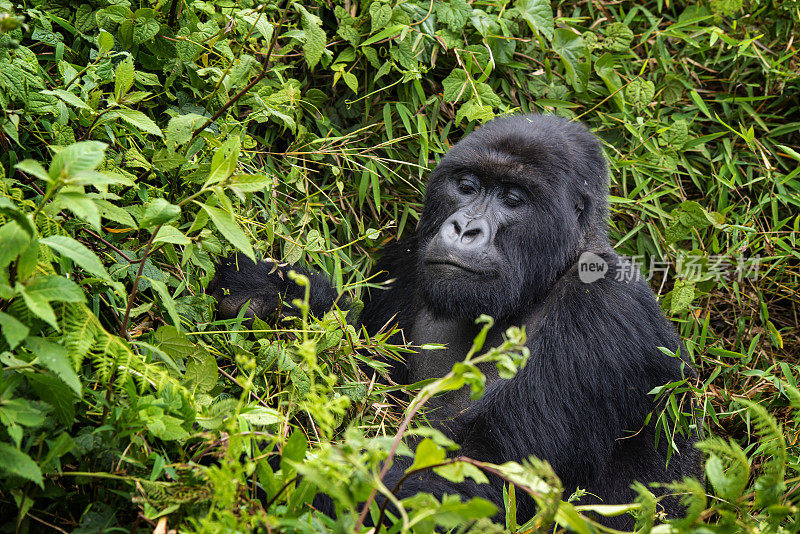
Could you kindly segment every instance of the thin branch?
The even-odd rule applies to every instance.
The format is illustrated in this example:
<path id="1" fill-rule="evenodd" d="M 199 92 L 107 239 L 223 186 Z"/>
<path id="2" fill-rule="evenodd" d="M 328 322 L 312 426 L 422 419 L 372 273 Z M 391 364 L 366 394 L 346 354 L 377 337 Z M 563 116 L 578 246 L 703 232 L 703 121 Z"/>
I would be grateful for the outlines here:
<path id="1" fill-rule="evenodd" d="M 273 31 L 268 50 L 264 59 L 261 72 L 242 89 L 227 102 L 205 123 L 194 131 L 191 138 L 187 144 L 187 148 L 191 145 L 192 141 L 204 130 L 221 116 L 235 103 L 252 89 L 258 83 L 265 77 L 268 72 L 268 64 L 276 43 L 280 31 L 284 22 L 289 6 L 288 1 L 282 12 L 279 20 Z"/>
<path id="2" fill-rule="evenodd" d="M 140 262 L 136 277 L 134 281 L 132 289 L 128 297 L 124 317 L 120 329 L 120 334 L 127 339 L 130 339 L 127 330 L 131 309 L 137 292 L 140 279 L 142 275 L 145 263 L 153 244 L 154 239 L 158 233 L 162 225 L 160 225 L 153 230 L 150 238 L 146 244 L 144 252 L 140 260 Z"/>

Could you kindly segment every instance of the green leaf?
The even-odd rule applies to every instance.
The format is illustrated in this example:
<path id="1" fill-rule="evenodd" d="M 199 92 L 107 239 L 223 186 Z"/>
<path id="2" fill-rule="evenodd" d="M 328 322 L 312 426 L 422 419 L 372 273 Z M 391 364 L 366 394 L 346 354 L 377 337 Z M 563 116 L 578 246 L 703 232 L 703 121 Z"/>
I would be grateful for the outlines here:
<path id="1" fill-rule="evenodd" d="M 192 243 L 191 239 L 187 237 L 179 230 L 173 226 L 163 225 L 159 230 L 153 242 L 156 243 L 160 242 L 177 244 L 180 245 L 188 245 Z"/>
<path id="2" fill-rule="evenodd" d="M 469 82 L 468 75 L 463 69 L 455 68 L 443 81 L 443 96 L 446 101 L 451 102 L 456 102 L 468 99 L 472 94 L 472 90 L 468 86 Z"/>
<path id="3" fill-rule="evenodd" d="M 61 276 L 53 275 L 47 275 L 32 279 L 26 286 L 26 290 L 29 295 L 36 294 L 49 301 L 72 302 L 85 302 L 85 296 L 83 290 L 73 281 Z"/>
<path id="4" fill-rule="evenodd" d="M 153 18 L 138 18 L 133 21 L 133 31 L 132 40 L 134 44 L 141 44 L 154 38 L 158 33 L 160 29 L 159 23 Z"/>
<path id="5" fill-rule="evenodd" d="M 250 406 L 242 409 L 240 416 L 251 424 L 265 426 L 280 423 L 284 418 L 277 410 L 261 406 Z"/>
<path id="6" fill-rule="evenodd" d="M 54 179 L 60 176 L 70 176 L 75 173 L 82 171 L 94 170 L 102 163 L 108 144 L 97 141 L 82 141 L 60 149 L 54 157 L 49 169 L 49 176 Z"/>
<path id="7" fill-rule="evenodd" d="M 38 465 L 30 456 L 9 444 L 0 441 L 0 470 L 10 474 L 19 476 L 35 483 L 43 489 L 43 479 L 41 471 Z"/>
<path id="8" fill-rule="evenodd" d="M 303 47 L 307 64 L 312 70 L 320 60 L 325 49 L 326 41 L 326 33 L 321 29 L 322 23 L 320 18 L 307 11 L 306 8 L 299 4 L 295 4 L 301 15 L 301 24 L 306 38 Z"/>
<path id="9" fill-rule="evenodd" d="M 387 23 L 390 22 L 392 15 L 392 6 L 386 3 L 377 1 L 369 5 L 369 13 L 371 21 L 371 28 L 373 33 L 381 29 L 385 28 Z"/>
<path id="10" fill-rule="evenodd" d="M 162 440 L 168 441 L 173 440 L 186 440 L 189 436 L 188 432 L 182 427 L 183 421 L 175 417 L 164 414 L 150 418 L 146 424 L 148 431 L 156 437 Z"/>
<path id="11" fill-rule="evenodd" d="M 43 94 L 47 94 L 55 96 L 59 98 L 68 104 L 81 109 L 91 110 L 92 108 L 77 96 L 69 92 L 62 89 L 56 89 L 52 90 L 47 90 L 39 91 Z"/>
<path id="12" fill-rule="evenodd" d="M 280 464 L 285 476 L 289 472 L 294 470 L 288 462 L 302 462 L 305 457 L 307 446 L 307 440 L 304 434 L 299 430 L 295 429 L 287 441 L 283 448 Z"/>
<path id="13" fill-rule="evenodd" d="M 84 269 L 95 276 L 105 281 L 111 282 L 111 278 L 101 262 L 95 254 L 82 244 L 71 237 L 63 236 L 52 236 L 39 241 L 63 256 L 67 257 Z"/>
<path id="14" fill-rule="evenodd" d="M 198 203 L 209 216 L 216 227 L 228 241 L 252 260 L 255 261 L 255 255 L 249 240 L 240 226 L 235 220 L 231 214 L 218 208 L 203 204 Z"/>
<path id="15" fill-rule="evenodd" d="M 553 50 L 560 56 L 565 69 L 567 81 L 572 85 L 576 92 L 581 93 L 585 91 L 588 85 L 590 69 L 589 54 L 589 50 L 581 36 L 576 34 L 569 30 L 562 28 L 555 29 L 552 45 Z"/>
<path id="16" fill-rule="evenodd" d="M 688 308 L 694 298 L 695 292 L 695 282 L 684 280 L 677 280 L 672 291 L 670 292 L 671 296 L 670 307 L 670 313 L 676 314 Z"/>
<path id="17" fill-rule="evenodd" d="M 163 134 L 161 130 L 154 121 L 142 112 L 125 108 L 121 108 L 111 113 L 110 115 L 119 117 L 129 124 L 147 133 L 161 137 L 163 137 Z"/>
<path id="18" fill-rule="evenodd" d="M 17 164 L 16 168 L 23 172 L 30 174 L 46 182 L 50 182 L 51 180 L 47 172 L 39 162 L 31 159 L 27 159 Z"/>
<path id="19" fill-rule="evenodd" d="M 475 84 L 476 96 L 481 102 L 481 104 L 489 106 L 493 108 L 497 108 L 501 106 L 502 102 L 499 96 L 495 94 L 490 85 L 481 82 Z"/>
<path id="20" fill-rule="evenodd" d="M 549 0 L 517 0 L 514 5 L 528 25 L 532 31 L 537 32 L 545 36 L 548 40 L 552 40 L 554 35 L 554 19 L 552 9 Z"/>
<path id="21" fill-rule="evenodd" d="M 628 85 L 625 90 L 625 94 L 626 100 L 632 104 L 637 110 L 644 110 L 652 101 L 655 94 L 655 86 L 653 82 L 648 80 L 643 80 L 640 78 L 634 78 Z"/>
<path id="22" fill-rule="evenodd" d="M 460 32 L 472 14 L 472 7 L 464 0 L 450 0 L 446 1 L 436 2 L 436 11 L 439 22 L 447 25 L 450 30 Z"/>
<path id="23" fill-rule="evenodd" d="M 268 188 L 273 185 L 273 179 L 271 176 L 259 175 L 235 175 L 230 181 L 228 187 L 235 192 L 239 193 L 254 192 L 258 192 Z"/>
<path id="24" fill-rule="evenodd" d="M 130 90 L 133 85 L 135 77 L 134 75 L 135 71 L 132 57 L 129 57 L 120 62 L 115 71 L 115 77 L 114 97 L 116 102 L 120 102 L 125 94 Z"/>
<path id="25" fill-rule="evenodd" d="M 446 461 L 446 451 L 429 438 L 425 438 L 417 447 L 412 465 L 406 471 L 406 473 L 442 463 Z"/>
<path id="26" fill-rule="evenodd" d="M 0 311 L 0 326 L 10 349 L 14 349 L 18 344 L 28 336 L 29 332 L 29 328 L 23 323 L 14 317 L 4 312 Z"/>
<path id="27" fill-rule="evenodd" d="M 46 322 L 51 326 L 58 331 L 60 331 L 54 312 L 47 299 L 43 298 L 43 296 L 37 293 L 29 294 L 24 286 L 18 286 L 16 290 L 21 294 L 26 305 L 31 312 Z"/>
<path id="28" fill-rule="evenodd" d="M 113 49 L 115 43 L 114 38 L 110 33 L 104 30 L 100 30 L 97 36 L 96 42 L 99 48 L 100 54 L 104 54 Z"/>
<path id="29" fill-rule="evenodd" d="M 466 462 L 455 462 L 450 464 L 434 468 L 434 472 L 452 482 L 460 483 L 469 478 L 480 484 L 484 484 L 489 482 L 487 476 L 476 466 Z"/>
<path id="30" fill-rule="evenodd" d="M 188 356 L 185 375 L 188 382 L 187 386 L 191 389 L 195 389 L 199 392 L 205 393 L 213 389 L 217 382 L 218 376 L 218 368 L 216 358 L 202 347 L 196 346 L 194 353 Z"/>
<path id="31" fill-rule="evenodd" d="M 173 324 L 176 328 L 180 328 L 180 320 L 175 303 L 164 282 L 147 277 L 152 286 L 160 298 L 159 304 L 164 307 L 167 311 Z"/>
<path id="32" fill-rule="evenodd" d="M 214 154 L 211 164 L 209 176 L 203 188 L 205 188 L 222 181 L 231 176 L 236 168 L 241 150 L 241 139 L 237 136 L 233 136 L 220 146 Z"/>
<path id="33" fill-rule="evenodd" d="M 145 210 L 144 216 L 140 219 L 140 227 L 150 229 L 177 219 L 180 215 L 181 211 L 180 207 L 172 204 L 163 198 L 157 198 L 149 202 Z"/>
<path id="34" fill-rule="evenodd" d="M 80 397 L 82 390 L 80 379 L 73 368 L 66 348 L 61 345 L 47 341 L 41 338 L 35 337 L 31 337 L 26 340 L 25 345 L 38 359 L 40 363 L 50 370 L 57 376 Z"/>
<path id="35" fill-rule="evenodd" d="M 622 53 L 630 50 L 630 46 L 634 36 L 633 31 L 623 23 L 619 22 L 615 22 L 604 28 L 605 39 L 602 42 L 602 46 L 612 52 Z"/>
<path id="36" fill-rule="evenodd" d="M 0 268 L 6 267 L 28 248 L 31 243 L 31 237 L 16 221 L 12 221 L 0 227 L 0 243 L 3 243 L 0 247 Z"/>
<path id="37" fill-rule="evenodd" d="M 26 379 L 41 400 L 53 407 L 54 414 L 61 424 L 68 425 L 72 423 L 75 417 L 75 404 L 78 399 L 71 388 L 64 383 L 61 379 L 51 374 L 39 373 L 31 373 L 26 375 Z"/>
<path id="38" fill-rule="evenodd" d="M 204 116 L 192 113 L 171 118 L 167 126 L 165 143 L 169 150 L 173 151 L 190 141 L 193 133 L 195 129 L 203 125 L 208 119 Z"/>
<path id="39" fill-rule="evenodd" d="M 86 195 L 86 193 L 78 191 L 65 191 L 58 194 L 55 200 L 60 203 L 62 207 L 69 210 L 79 218 L 87 222 L 96 230 L 100 231 L 100 215 L 99 210 L 93 200 Z"/>

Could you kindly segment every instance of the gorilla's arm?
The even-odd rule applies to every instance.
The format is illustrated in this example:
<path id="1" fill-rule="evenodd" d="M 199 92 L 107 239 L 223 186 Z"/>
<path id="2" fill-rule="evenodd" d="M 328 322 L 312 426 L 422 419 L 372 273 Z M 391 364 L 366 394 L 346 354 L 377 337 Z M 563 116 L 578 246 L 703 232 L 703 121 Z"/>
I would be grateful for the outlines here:
<path id="1" fill-rule="evenodd" d="M 326 276 L 297 265 L 283 265 L 270 261 L 261 261 L 257 263 L 240 254 L 235 254 L 221 261 L 217 266 L 215 276 L 208 286 L 207 292 L 219 302 L 218 311 L 220 318 L 227 319 L 236 317 L 242 306 L 250 301 L 244 317 L 251 318 L 258 317 L 267 321 L 291 311 L 291 304 L 294 299 L 303 299 L 305 290 L 295 283 L 287 274 L 292 270 L 308 277 L 310 284 L 310 313 L 317 317 L 321 317 L 337 303 L 341 309 L 348 309 L 347 301 L 337 301 L 337 293 Z"/>

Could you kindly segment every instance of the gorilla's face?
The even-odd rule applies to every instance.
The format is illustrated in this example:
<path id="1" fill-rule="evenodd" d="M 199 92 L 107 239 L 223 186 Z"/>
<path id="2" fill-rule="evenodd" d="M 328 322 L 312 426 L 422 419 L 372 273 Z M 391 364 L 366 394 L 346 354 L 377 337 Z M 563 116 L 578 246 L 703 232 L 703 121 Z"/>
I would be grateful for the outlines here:
<path id="1" fill-rule="evenodd" d="M 591 184 L 571 160 L 572 155 L 583 152 L 568 145 L 578 142 L 560 132 L 504 130 L 502 119 L 493 122 L 468 136 L 451 150 L 431 175 L 419 229 L 419 266 L 421 295 L 426 305 L 435 315 L 473 319 L 483 313 L 500 320 L 518 318 L 544 297 L 557 279 L 578 257 L 587 232 L 593 224 L 604 231 L 604 223 L 593 220 L 605 213 L 605 193 L 598 199 L 592 190 L 598 184 Z M 586 136 L 577 140 L 592 143 L 588 148 L 599 156 L 598 144 L 579 124 L 569 127 Z M 605 171 L 600 157 L 600 176 L 590 177 L 605 189 Z M 592 218 L 588 217 L 587 205 L 592 206 Z"/>

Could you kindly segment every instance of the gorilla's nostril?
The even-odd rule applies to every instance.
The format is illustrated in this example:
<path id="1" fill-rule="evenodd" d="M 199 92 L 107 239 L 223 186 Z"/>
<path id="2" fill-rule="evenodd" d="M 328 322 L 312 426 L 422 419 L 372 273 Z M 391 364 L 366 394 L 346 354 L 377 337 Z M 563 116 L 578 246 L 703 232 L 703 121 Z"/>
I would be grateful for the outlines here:
<path id="1" fill-rule="evenodd" d="M 473 228 L 468 230 L 463 233 L 463 237 L 471 239 L 476 237 L 480 235 L 482 231 L 478 228 Z"/>
<path id="2" fill-rule="evenodd" d="M 453 221 L 454 231 L 455 229 L 456 234 L 460 234 L 461 232 L 461 227 L 457 221 Z"/>

